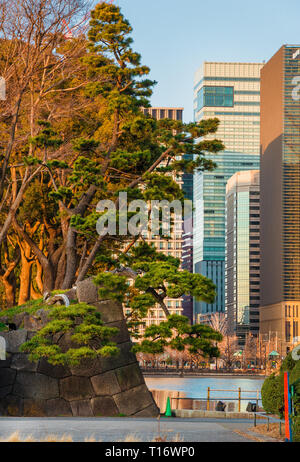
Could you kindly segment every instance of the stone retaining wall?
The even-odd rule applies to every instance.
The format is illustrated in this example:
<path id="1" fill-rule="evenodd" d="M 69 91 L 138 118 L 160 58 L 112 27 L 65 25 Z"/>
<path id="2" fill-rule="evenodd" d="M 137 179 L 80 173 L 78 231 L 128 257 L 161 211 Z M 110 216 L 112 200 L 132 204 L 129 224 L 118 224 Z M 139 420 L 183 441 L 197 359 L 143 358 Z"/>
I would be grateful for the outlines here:
<path id="1" fill-rule="evenodd" d="M 128 416 L 151 417 L 159 415 L 159 411 L 146 385 L 135 356 L 130 350 L 132 346 L 123 313 L 122 304 L 106 300 L 99 300 L 96 287 L 90 278 L 78 284 L 76 291 L 78 301 L 89 303 L 97 307 L 106 326 L 119 328 L 119 333 L 111 340 L 116 342 L 120 350 L 120 354 L 116 357 L 85 360 L 83 365 L 75 367 L 52 366 L 45 359 L 33 364 L 28 359 L 28 355 L 19 352 L 19 347 L 36 333 L 31 328 L 38 325 L 42 318 L 42 313 L 37 317 L 27 315 L 23 320 L 24 328 L 0 334 L 6 340 L 7 356 L 6 361 L 0 361 L 0 415 L 23 416 L 79 416 L 83 417 L 98 416 L 116 416 L 121 414 Z M 70 347 L 71 342 L 68 334 L 61 334 L 56 341 L 63 351 Z"/>

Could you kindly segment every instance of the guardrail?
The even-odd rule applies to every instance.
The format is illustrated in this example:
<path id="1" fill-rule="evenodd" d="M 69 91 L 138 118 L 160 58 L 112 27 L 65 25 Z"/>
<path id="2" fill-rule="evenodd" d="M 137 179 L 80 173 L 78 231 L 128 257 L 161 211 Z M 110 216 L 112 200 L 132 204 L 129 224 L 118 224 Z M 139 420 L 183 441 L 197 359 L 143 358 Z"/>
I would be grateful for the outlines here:
<path id="1" fill-rule="evenodd" d="M 258 426 L 257 425 L 257 416 L 260 416 L 260 418 L 268 420 L 267 421 L 267 431 L 271 430 L 270 429 L 269 424 L 270 426 L 270 420 L 271 420 L 275 422 L 279 422 L 279 432 L 282 437 L 282 424 L 285 424 L 285 420 L 284 420 L 277 418 L 271 416 L 266 413 L 260 412 L 254 412 L 254 427 Z"/>
<path id="2" fill-rule="evenodd" d="M 241 401 L 250 401 L 254 400 L 256 403 L 256 409 L 258 409 L 259 401 L 261 400 L 260 391 L 256 389 L 255 396 L 251 396 L 243 397 L 241 393 L 246 393 L 248 394 L 253 393 L 253 390 L 243 390 L 240 388 L 236 389 L 238 390 L 211 389 L 209 386 L 207 389 L 207 394 L 206 398 L 202 397 L 200 398 L 178 397 L 170 397 L 171 401 L 174 400 L 183 400 L 202 401 L 206 402 L 206 410 L 209 411 L 210 409 L 210 402 L 215 401 L 238 401 L 238 412 L 241 412 Z M 239 395 L 236 397 L 219 397 L 221 396 L 213 397 L 210 394 L 215 392 L 219 392 L 236 393 Z"/>

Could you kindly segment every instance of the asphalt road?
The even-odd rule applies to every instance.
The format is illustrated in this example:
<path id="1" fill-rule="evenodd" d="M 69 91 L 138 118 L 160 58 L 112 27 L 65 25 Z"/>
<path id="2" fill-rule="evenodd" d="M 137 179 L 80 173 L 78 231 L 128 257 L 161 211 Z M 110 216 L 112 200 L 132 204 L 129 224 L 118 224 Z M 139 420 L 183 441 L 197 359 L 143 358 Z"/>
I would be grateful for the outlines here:
<path id="1" fill-rule="evenodd" d="M 80 442 L 93 437 L 96 441 L 109 442 L 129 441 L 151 442 L 160 434 L 161 437 L 167 437 L 166 441 L 175 441 L 196 442 L 249 442 L 252 440 L 233 431 L 238 430 L 247 433 L 248 427 L 252 426 L 252 421 L 239 419 L 234 420 L 206 419 L 161 418 L 159 423 L 157 419 L 133 418 L 28 418 L 0 417 L 0 440 L 4 440 L 17 430 L 22 440 L 31 435 L 37 442 L 51 435 L 57 435 L 59 439 L 64 435 L 70 435 L 73 441 Z"/>

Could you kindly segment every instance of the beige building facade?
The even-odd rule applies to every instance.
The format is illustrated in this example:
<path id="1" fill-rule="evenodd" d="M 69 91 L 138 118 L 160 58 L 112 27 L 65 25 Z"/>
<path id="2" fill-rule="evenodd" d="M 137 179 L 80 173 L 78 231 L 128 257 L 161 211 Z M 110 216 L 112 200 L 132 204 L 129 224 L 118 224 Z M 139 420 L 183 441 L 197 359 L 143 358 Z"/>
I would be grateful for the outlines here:
<path id="1" fill-rule="evenodd" d="M 265 65 L 261 74 L 261 232 L 261 289 L 260 330 L 262 334 L 276 334 L 280 340 L 281 355 L 285 356 L 299 342 L 300 310 L 300 84 L 300 45 L 284 45 L 278 51 Z"/>
<path id="2" fill-rule="evenodd" d="M 216 134 L 210 137 L 221 139 L 225 145 L 226 151 L 259 154 L 260 136 L 260 71 L 264 64 L 258 63 L 204 62 L 195 74 L 194 89 L 194 120 L 199 121 L 205 119 L 216 117 L 220 120 L 220 125 Z"/>

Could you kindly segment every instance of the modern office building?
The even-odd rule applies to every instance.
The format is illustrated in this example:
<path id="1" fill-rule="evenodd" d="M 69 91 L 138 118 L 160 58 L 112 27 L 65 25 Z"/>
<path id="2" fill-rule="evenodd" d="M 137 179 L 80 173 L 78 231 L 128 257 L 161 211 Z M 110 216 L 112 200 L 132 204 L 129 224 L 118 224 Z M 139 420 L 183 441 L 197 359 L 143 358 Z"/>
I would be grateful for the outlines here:
<path id="1" fill-rule="evenodd" d="M 246 336 L 250 333 L 257 336 L 259 328 L 260 284 L 260 201 L 259 170 L 250 170 L 236 173 L 227 181 L 226 192 L 226 247 L 225 270 L 225 302 L 229 334 L 237 336 L 240 347 L 245 345 Z"/>
<path id="2" fill-rule="evenodd" d="M 228 151 L 259 154 L 260 140 L 260 71 L 263 67 L 263 63 L 231 63 L 205 62 L 196 73 L 194 87 L 194 117 L 195 121 L 216 117 L 220 120 L 220 125 L 216 134 L 209 137 L 221 139 Z"/>
<path id="3" fill-rule="evenodd" d="M 157 120 L 168 118 L 174 120 L 182 121 L 183 119 L 183 112 L 184 108 L 178 107 L 173 108 L 169 107 L 152 107 L 148 108 L 142 108 L 143 113 L 146 115 L 148 114 L 152 117 Z"/>
<path id="4" fill-rule="evenodd" d="M 205 62 L 196 73 L 194 91 L 194 115 L 195 121 L 216 117 L 221 121 L 216 134 L 208 136 L 207 139 L 214 138 L 221 139 L 227 149 L 222 153 L 206 156 L 218 164 L 218 168 L 213 172 L 197 172 L 194 176 L 194 212 L 193 263 L 194 271 L 211 278 L 217 286 L 217 297 L 214 304 L 208 304 L 194 301 L 194 319 L 204 321 L 210 317 L 211 313 L 225 311 L 225 206 L 226 184 L 230 177 L 237 171 L 259 169 L 260 137 L 260 73 L 263 63 L 227 63 Z"/>
<path id="5" fill-rule="evenodd" d="M 226 201 L 226 185 L 228 180 L 238 171 L 257 169 L 259 168 L 259 155 L 223 151 L 221 154 L 207 154 L 207 158 L 211 159 L 217 163 L 217 168 L 213 171 L 195 175 L 194 184 L 194 228 L 193 251 L 193 262 L 194 272 L 199 273 L 213 280 L 217 288 L 216 290 L 217 294 L 214 304 L 210 304 L 194 301 L 194 320 L 204 322 L 206 317 L 208 321 L 212 313 L 225 311 L 225 223 Z"/>
<path id="6" fill-rule="evenodd" d="M 275 333 L 280 340 L 281 350 L 283 355 L 299 341 L 300 305 L 300 45 L 284 45 L 277 52 L 265 65 L 261 74 L 261 234 L 261 292 L 260 329 L 262 333 Z"/>

